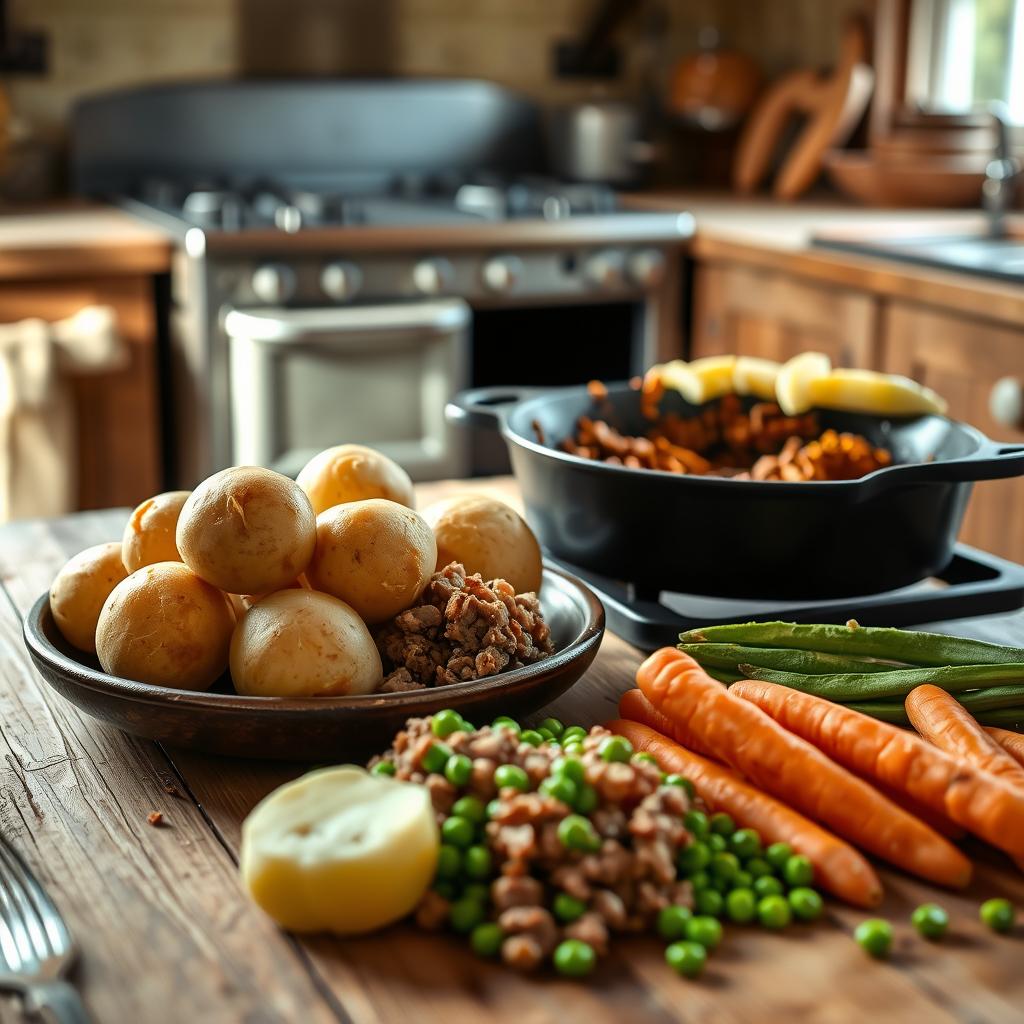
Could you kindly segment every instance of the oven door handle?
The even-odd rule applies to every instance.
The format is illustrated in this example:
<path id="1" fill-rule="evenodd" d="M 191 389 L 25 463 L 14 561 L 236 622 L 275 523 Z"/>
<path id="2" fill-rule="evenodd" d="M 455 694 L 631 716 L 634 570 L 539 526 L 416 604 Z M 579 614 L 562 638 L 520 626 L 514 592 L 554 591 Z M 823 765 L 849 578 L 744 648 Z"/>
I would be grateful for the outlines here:
<path id="1" fill-rule="evenodd" d="M 285 345 L 295 343 L 337 345 L 340 335 L 357 336 L 408 334 L 430 337 L 447 335 L 467 329 L 472 314 L 467 303 L 457 297 L 422 302 L 379 305 L 305 308 L 227 309 L 223 315 L 223 328 L 228 337 L 274 345 Z"/>

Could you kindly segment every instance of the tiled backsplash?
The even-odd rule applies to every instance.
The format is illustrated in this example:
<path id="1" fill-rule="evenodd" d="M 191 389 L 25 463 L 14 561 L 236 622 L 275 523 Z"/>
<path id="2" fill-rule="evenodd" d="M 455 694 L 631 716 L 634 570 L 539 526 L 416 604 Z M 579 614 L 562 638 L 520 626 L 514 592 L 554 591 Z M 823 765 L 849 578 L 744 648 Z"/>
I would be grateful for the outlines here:
<path id="1" fill-rule="evenodd" d="M 76 96 L 99 90 L 173 78 L 245 74 L 419 74 L 493 78 L 546 100 L 568 99 L 592 88 L 592 84 L 560 81 L 551 73 L 554 42 L 579 36 L 597 0 L 13 0 L 11 11 L 14 25 L 44 29 L 50 36 L 51 58 L 48 76 L 13 78 L 8 85 L 17 114 L 46 129 L 59 131 Z M 665 65 L 695 48 L 698 28 L 709 23 L 719 27 L 726 43 L 752 54 L 769 74 L 798 64 L 823 65 L 833 58 L 842 21 L 847 11 L 864 7 L 860 0 L 662 0 L 669 27 L 645 46 L 643 26 L 653 4 L 641 5 L 625 33 L 626 68 L 616 90 L 634 91 L 647 53 Z"/>

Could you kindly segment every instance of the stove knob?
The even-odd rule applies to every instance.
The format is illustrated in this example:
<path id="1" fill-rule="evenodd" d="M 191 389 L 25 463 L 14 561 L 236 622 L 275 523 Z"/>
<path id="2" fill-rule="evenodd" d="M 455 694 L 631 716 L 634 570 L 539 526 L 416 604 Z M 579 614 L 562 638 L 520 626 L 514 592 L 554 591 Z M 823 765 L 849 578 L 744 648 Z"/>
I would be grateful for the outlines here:
<path id="1" fill-rule="evenodd" d="M 515 288 L 521 277 L 523 268 L 521 260 L 517 256 L 505 255 L 494 257 L 486 261 L 482 269 L 482 276 L 484 284 L 489 291 L 500 293 L 510 292 Z"/>
<path id="2" fill-rule="evenodd" d="M 627 271 L 630 279 L 636 284 L 645 289 L 652 289 L 661 284 L 665 275 L 665 259 L 663 253 L 656 249 L 642 249 L 634 252 L 629 256 L 627 263 Z"/>
<path id="3" fill-rule="evenodd" d="M 279 304 L 287 301 L 295 293 L 296 281 L 294 271 L 286 265 L 280 264 L 264 264 L 254 271 L 251 280 L 251 287 L 257 298 L 264 302 L 272 304 Z"/>
<path id="4" fill-rule="evenodd" d="M 614 250 L 606 250 L 594 254 L 587 259 L 583 266 L 584 275 L 590 283 L 602 289 L 615 289 L 621 287 L 624 282 L 624 258 L 621 252 Z"/>
<path id="5" fill-rule="evenodd" d="M 321 271 L 320 280 L 321 289 L 327 297 L 340 302 L 349 301 L 354 298 L 360 289 L 362 282 L 362 272 L 357 266 L 349 262 L 337 261 L 325 265 Z"/>
<path id="6" fill-rule="evenodd" d="M 424 295 L 431 296 L 442 294 L 450 288 L 454 280 L 454 269 L 449 261 L 443 258 L 428 258 L 417 263 L 413 269 L 412 276 L 414 286 L 418 292 Z"/>

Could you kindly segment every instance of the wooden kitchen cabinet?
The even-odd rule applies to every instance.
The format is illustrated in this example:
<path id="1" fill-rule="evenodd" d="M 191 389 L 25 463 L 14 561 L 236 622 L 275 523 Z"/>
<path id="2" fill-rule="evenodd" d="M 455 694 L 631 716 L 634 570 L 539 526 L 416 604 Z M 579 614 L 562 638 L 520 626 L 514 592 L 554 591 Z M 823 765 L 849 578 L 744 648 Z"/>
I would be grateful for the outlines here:
<path id="1" fill-rule="evenodd" d="M 691 349 L 691 357 L 733 353 L 784 361 L 805 350 L 824 351 L 836 365 L 867 368 L 877 363 L 879 303 L 872 294 L 803 278 L 790 273 L 729 262 L 699 264 L 695 271 Z"/>
<path id="2" fill-rule="evenodd" d="M 1024 445 L 1024 430 L 1011 428 L 994 420 L 989 410 L 989 398 L 995 382 L 1004 377 L 1024 378 L 1024 328 L 987 321 L 895 300 L 887 305 L 883 318 L 884 370 L 906 375 L 938 391 L 949 403 L 949 416 L 976 426 L 993 439 Z M 1024 478 L 976 483 L 961 534 L 961 540 L 1017 562 L 1024 562 Z"/>
<path id="3" fill-rule="evenodd" d="M 86 509 L 135 504 L 162 488 L 155 303 L 153 277 L 143 273 L 96 278 L 74 277 L 0 282 L 0 323 L 9 323 L 34 316 L 55 322 L 91 305 L 108 305 L 114 309 L 119 330 L 129 350 L 128 365 L 114 372 L 77 376 L 73 381 L 78 452 L 78 508 Z"/>

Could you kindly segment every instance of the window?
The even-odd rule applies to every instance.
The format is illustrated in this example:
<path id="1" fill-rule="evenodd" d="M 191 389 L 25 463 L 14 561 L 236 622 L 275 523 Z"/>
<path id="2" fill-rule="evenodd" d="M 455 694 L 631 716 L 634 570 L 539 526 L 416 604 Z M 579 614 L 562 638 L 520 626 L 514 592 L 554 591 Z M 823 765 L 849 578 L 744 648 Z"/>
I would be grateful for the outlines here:
<path id="1" fill-rule="evenodd" d="M 1024 0 L 914 0 L 911 13 L 907 81 L 907 98 L 911 104 L 926 112 L 963 114 L 997 99 L 1006 103 L 1012 121 L 1024 124 Z"/>

